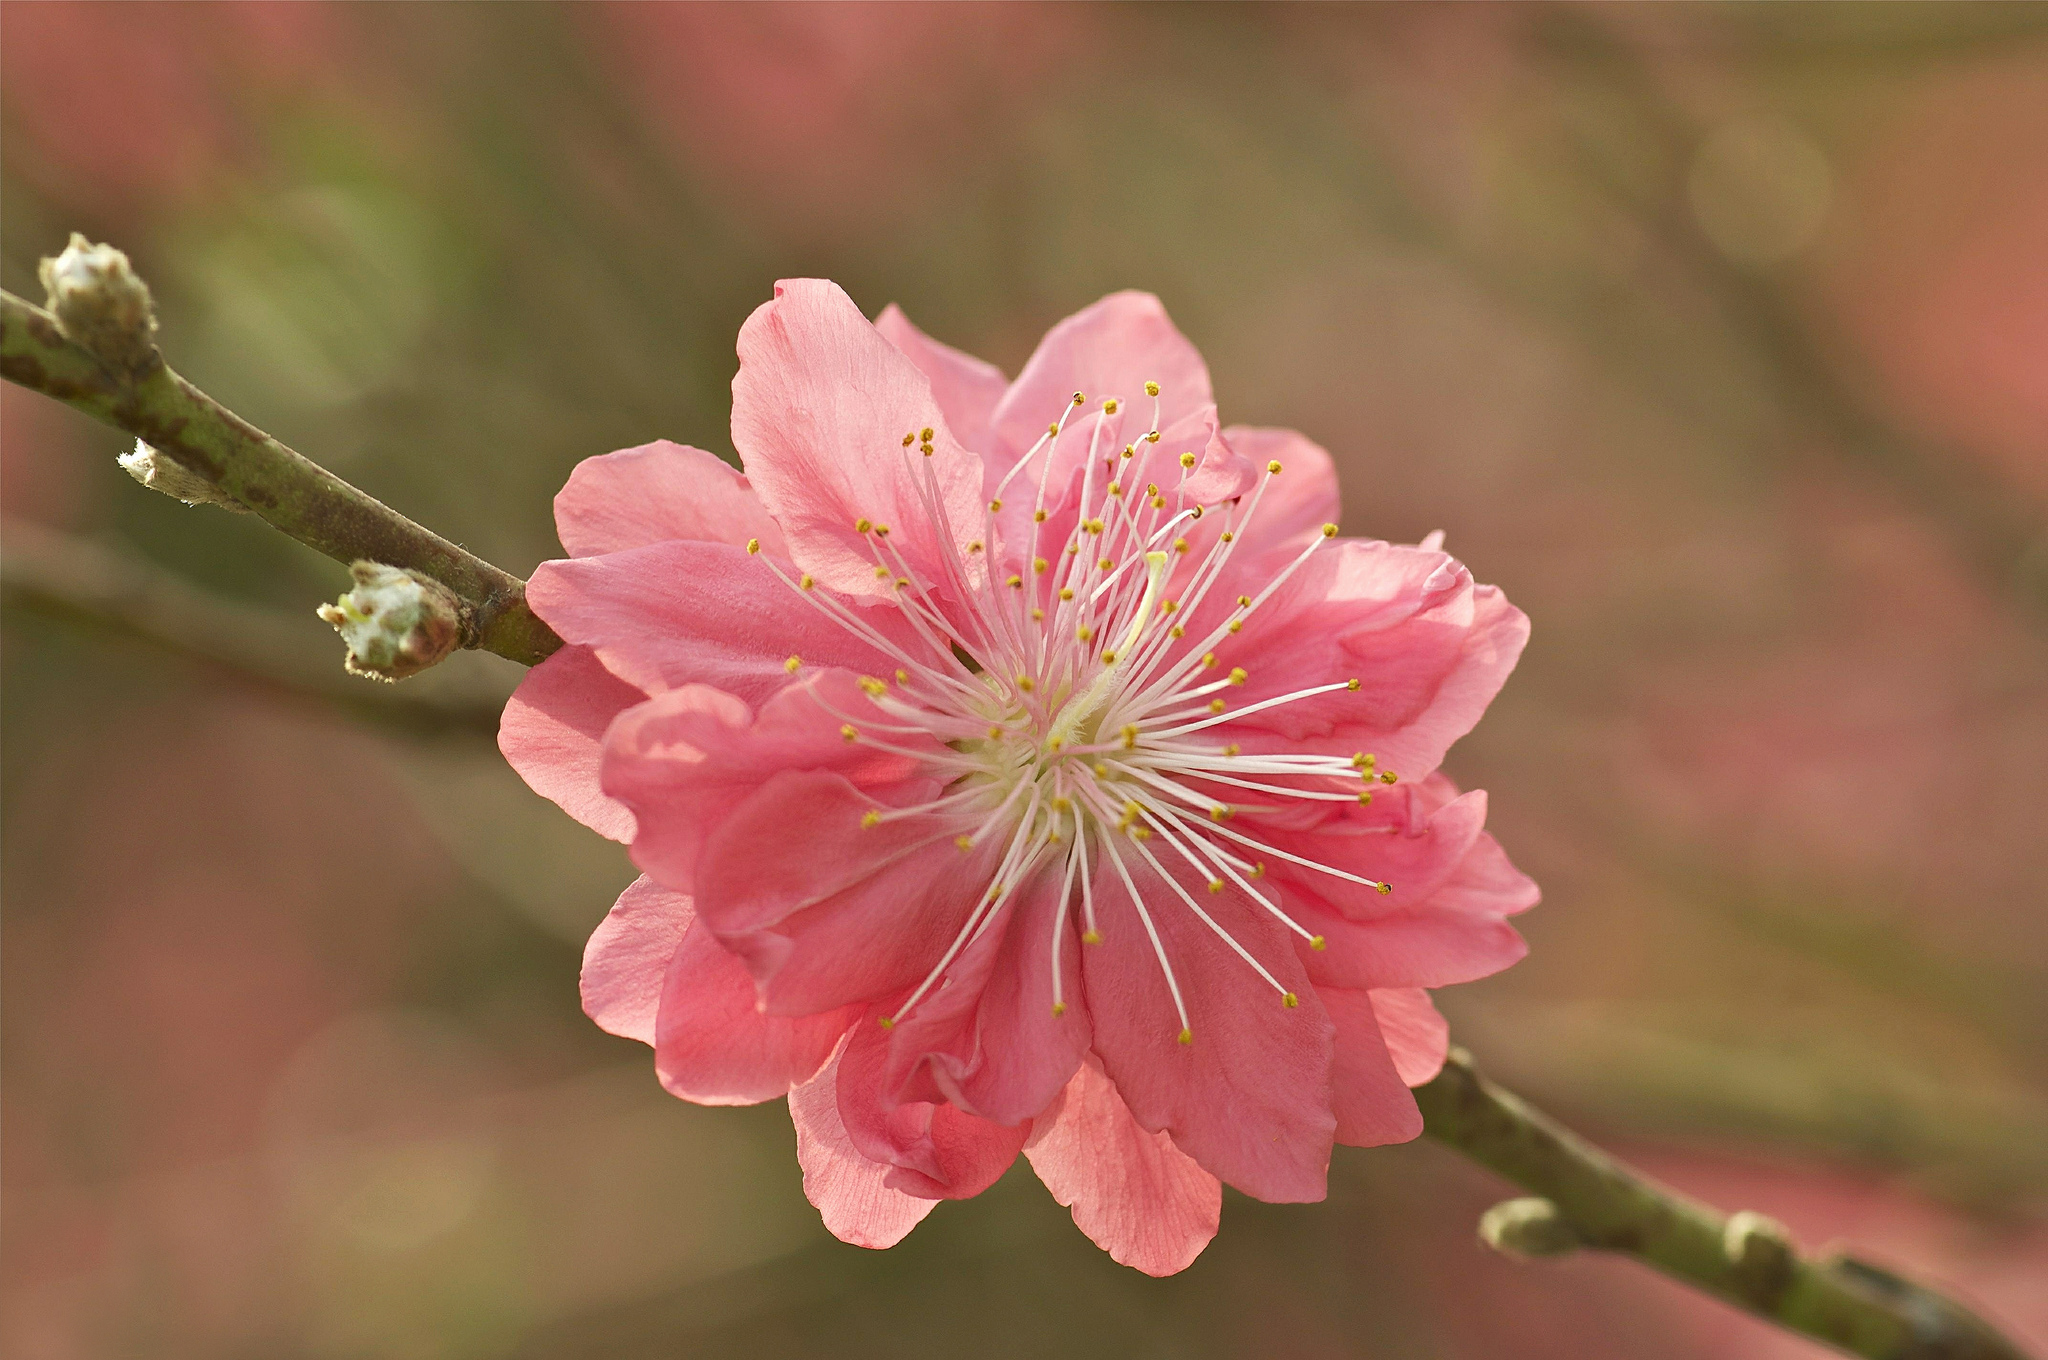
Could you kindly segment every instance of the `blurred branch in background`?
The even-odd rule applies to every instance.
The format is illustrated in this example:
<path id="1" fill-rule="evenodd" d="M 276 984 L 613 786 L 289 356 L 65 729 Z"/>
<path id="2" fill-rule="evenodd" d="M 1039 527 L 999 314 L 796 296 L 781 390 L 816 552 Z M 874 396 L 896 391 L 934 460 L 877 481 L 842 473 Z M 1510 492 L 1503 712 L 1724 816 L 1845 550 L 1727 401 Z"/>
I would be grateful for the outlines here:
<path id="1" fill-rule="evenodd" d="M 487 650 L 527 666 L 538 663 L 562 644 L 525 604 L 524 582 L 399 514 L 275 440 L 209 398 L 164 364 L 153 343 L 154 320 L 143 289 L 140 316 L 130 316 L 132 334 L 92 334 L 76 320 L 46 311 L 10 294 L 0 293 L 0 376 L 54 398 L 137 437 L 290 536 L 344 564 L 364 561 L 417 571 L 446 587 L 464 604 L 460 645 Z M 57 263 L 56 275 L 84 243 L 77 238 Z M 126 275 L 126 258 L 111 252 Z"/>
<path id="2" fill-rule="evenodd" d="M 222 600 L 139 558 L 24 521 L 9 520 L 0 525 L 0 600 L 9 612 L 20 610 L 77 623 L 134 640 L 196 663 L 239 684 L 288 701 L 338 712 L 410 736 L 495 737 L 503 700 L 374 690 L 348 679 L 335 668 L 323 634 L 263 610 Z"/>

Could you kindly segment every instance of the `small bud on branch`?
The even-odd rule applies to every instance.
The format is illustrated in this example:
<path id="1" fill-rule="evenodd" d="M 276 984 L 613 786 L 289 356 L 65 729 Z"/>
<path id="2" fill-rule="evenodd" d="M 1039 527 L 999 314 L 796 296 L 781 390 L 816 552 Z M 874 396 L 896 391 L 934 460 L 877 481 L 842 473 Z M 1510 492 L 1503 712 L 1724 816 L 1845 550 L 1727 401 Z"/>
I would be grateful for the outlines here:
<path id="1" fill-rule="evenodd" d="M 38 273 L 48 295 L 47 308 L 54 315 L 63 334 L 87 350 L 117 375 L 133 378 L 162 363 L 155 341 L 157 323 L 149 288 L 132 270 L 126 254 L 110 245 L 90 243 L 82 234 L 73 233 L 66 249 L 57 256 L 41 259 Z"/>
<path id="2" fill-rule="evenodd" d="M 395 683 L 439 662 L 461 644 L 463 609 L 458 597 L 428 576 L 378 563 L 358 560 L 350 567 L 356 586 L 333 604 L 320 606 L 318 616 L 333 626 L 348 646 L 345 668 L 349 673 Z"/>

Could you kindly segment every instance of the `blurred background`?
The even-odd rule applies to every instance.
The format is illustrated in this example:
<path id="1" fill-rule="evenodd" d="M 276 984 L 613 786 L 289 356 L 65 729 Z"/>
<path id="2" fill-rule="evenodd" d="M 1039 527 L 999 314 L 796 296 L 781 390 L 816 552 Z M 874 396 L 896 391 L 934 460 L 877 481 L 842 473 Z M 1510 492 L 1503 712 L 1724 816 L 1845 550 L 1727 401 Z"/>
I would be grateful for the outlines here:
<path id="1" fill-rule="evenodd" d="M 1299 427 L 1337 456 L 1348 532 L 1410 541 L 1431 530 L 1533 616 L 1534 640 L 1506 691 L 1448 768 L 1492 795 L 1493 829 L 1546 890 L 1525 964 L 1440 998 L 1458 1037 L 1504 1080 L 1686 1190 L 1950 1283 L 2038 1347 L 2048 1339 L 2048 7 L 2015 5 L 1265 7 L 10 5 L 0 8 L 0 283 L 36 299 L 35 263 L 76 229 L 125 247 L 157 292 L 169 360 L 231 407 L 395 506 L 519 573 L 557 553 L 548 502 L 578 459 L 663 436 L 725 452 L 735 331 L 780 275 L 823 275 L 1014 372 L 1046 325 L 1115 288 L 1153 289 L 1208 357 L 1226 420 Z M 595 1030 L 575 997 L 581 941 L 632 874 L 623 855 L 523 789 L 489 739 L 517 668 L 474 653 L 393 691 L 350 680 L 315 609 L 345 573 L 249 520 L 144 492 L 114 467 L 123 438 L 35 394 L 0 389 L 5 544 L 0 1348 L 13 1357 L 1117 1356 L 1798 1357 L 1817 1353 L 1620 1261 L 1511 1264 L 1475 1243 L 1474 1218 L 1507 1187 L 1430 1144 L 1337 1155 L 1329 1204 L 1273 1208 L 1230 1196 L 1221 1237 L 1184 1276 L 1153 1282 L 1098 1254 L 1020 1166 L 983 1198 L 941 1207 L 901 1249 L 879 1255 L 834 1243 L 803 1200 L 783 1110 L 697 1110 L 661 1093 L 646 1050 Z M 114 599 L 143 599 L 173 648 L 135 636 Z"/>

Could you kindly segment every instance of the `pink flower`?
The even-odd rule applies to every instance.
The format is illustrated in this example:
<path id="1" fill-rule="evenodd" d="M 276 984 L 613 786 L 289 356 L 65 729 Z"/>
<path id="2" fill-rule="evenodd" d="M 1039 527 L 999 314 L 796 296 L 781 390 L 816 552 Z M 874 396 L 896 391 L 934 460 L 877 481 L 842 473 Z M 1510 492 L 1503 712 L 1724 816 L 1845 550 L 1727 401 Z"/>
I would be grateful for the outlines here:
<path id="1" fill-rule="evenodd" d="M 1269 1202 L 1322 1199 L 1331 1147 L 1412 1139 L 1422 1124 L 1409 1090 L 1441 1066 L 1447 1033 L 1424 990 L 1501 970 L 1526 948 L 1505 919 L 1537 896 L 1483 829 L 1484 794 L 1460 794 L 1435 768 L 1504 682 L 1526 639 L 1526 618 L 1440 550 L 1336 537 L 1337 488 L 1328 454 L 1294 432 L 1219 426 L 1204 363 L 1149 295 L 1115 294 L 1054 328 L 1016 380 L 927 338 L 892 308 L 872 326 L 834 284 L 785 282 L 741 330 L 732 429 L 747 475 L 696 449 L 661 442 L 585 461 L 555 502 L 567 559 L 540 567 L 529 598 L 571 645 L 532 672 L 507 709 L 500 745 L 533 787 L 630 851 L 644 872 L 590 939 L 582 981 L 586 1009 L 605 1029 L 650 1043 L 669 1091 L 709 1105 L 789 1098 L 807 1192 L 837 1236 L 871 1248 L 894 1244 L 940 1200 L 977 1195 L 1023 1154 L 1084 1231 L 1118 1260 L 1158 1275 L 1184 1269 L 1217 1231 L 1221 1181 Z"/>

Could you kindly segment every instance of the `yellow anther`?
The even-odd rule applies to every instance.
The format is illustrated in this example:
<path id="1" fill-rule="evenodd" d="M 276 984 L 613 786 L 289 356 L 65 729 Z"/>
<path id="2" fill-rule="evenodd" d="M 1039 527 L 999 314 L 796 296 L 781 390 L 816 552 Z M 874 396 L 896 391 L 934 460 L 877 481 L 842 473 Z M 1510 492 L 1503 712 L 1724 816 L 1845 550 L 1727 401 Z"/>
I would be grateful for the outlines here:
<path id="1" fill-rule="evenodd" d="M 1052 736 L 1048 738 L 1046 745 L 1048 752 L 1055 754 L 1063 748 L 1064 744 L 1064 740 L 1058 736 Z"/>
<path id="2" fill-rule="evenodd" d="M 1232 619 L 1227 626 L 1227 631 L 1234 634 L 1242 631 L 1242 620 Z"/>
<path id="3" fill-rule="evenodd" d="M 886 693 L 887 685 L 878 678 L 870 676 L 863 676 L 858 678 L 857 684 L 872 697 L 879 697 Z"/>
<path id="4" fill-rule="evenodd" d="M 1338 526 L 1334 523 L 1325 523 L 1322 527 L 1322 534 L 1324 538 L 1334 538 L 1338 533 Z"/>
<path id="5" fill-rule="evenodd" d="M 1029 693 L 1033 691 L 1036 683 L 1030 675 L 1020 675 L 1017 679 L 1017 686 L 1022 692 Z"/>
<path id="6" fill-rule="evenodd" d="M 1362 806 L 1369 806 L 1373 800 L 1373 793 L 1370 789 L 1360 790 L 1357 796 L 1358 803 Z"/>
<path id="7" fill-rule="evenodd" d="M 1148 483 L 1146 490 L 1148 495 L 1157 496 L 1160 492 L 1159 486 L 1155 483 Z"/>
<path id="8" fill-rule="evenodd" d="M 1265 876 L 1266 868 L 1262 862 L 1256 862 L 1250 871 L 1248 876 L 1254 880 L 1261 879 Z"/>
<path id="9" fill-rule="evenodd" d="M 1128 460 L 1135 456 L 1135 449 L 1133 444 L 1127 444 L 1121 451 L 1121 458 Z"/>
<path id="10" fill-rule="evenodd" d="M 1360 681 L 1356 678 L 1352 678 L 1347 681 L 1346 686 L 1347 689 L 1354 692 L 1360 690 Z"/>
<path id="11" fill-rule="evenodd" d="M 1066 1010 L 1066 1006 L 1064 1002 L 1054 1002 L 1051 1008 L 1051 1012 L 1054 1018 L 1062 1017 Z"/>
<path id="12" fill-rule="evenodd" d="M 1013 574 L 1007 578 L 1006 583 L 1013 588 L 1021 588 L 1023 584 L 1021 575 Z"/>
<path id="13" fill-rule="evenodd" d="M 989 509 L 991 513 L 1000 512 L 1003 503 L 999 498 L 993 499 L 989 502 Z"/>
<path id="14" fill-rule="evenodd" d="M 933 445 L 929 443 L 920 444 L 920 451 L 926 457 L 932 457 L 935 451 Z"/>
<path id="15" fill-rule="evenodd" d="M 1397 773 L 1390 770 L 1381 772 L 1378 777 L 1383 784 L 1392 785 L 1398 781 L 1398 777 Z"/>
<path id="16" fill-rule="evenodd" d="M 1104 523 L 1101 519 L 1091 518 L 1084 523 L 1085 530 L 1092 535 L 1100 535 L 1104 530 Z"/>
<path id="17" fill-rule="evenodd" d="M 1153 509 L 1162 509 L 1166 506 L 1164 496 L 1155 494 L 1151 497 L 1150 502 Z"/>
<path id="18" fill-rule="evenodd" d="M 1230 531 L 1224 531 L 1221 535 L 1221 541 L 1225 543 L 1233 542 L 1235 537 L 1234 533 Z"/>
<path id="19" fill-rule="evenodd" d="M 897 577 L 894 583 L 894 587 L 899 590 L 908 587 L 911 583 L 909 577 Z"/>
<path id="20" fill-rule="evenodd" d="M 1042 509 L 1036 509 L 1033 516 L 1034 522 L 1043 523 L 1047 517 L 1047 512 Z"/>
<path id="21" fill-rule="evenodd" d="M 986 736 L 990 740 L 998 740 L 1003 736 L 1004 730 L 1000 725 L 991 725 L 987 730 Z"/>
<path id="22" fill-rule="evenodd" d="M 874 533 L 879 537 L 886 537 L 890 532 L 890 528 L 885 524 L 878 523 L 874 525 Z"/>
<path id="23" fill-rule="evenodd" d="M 802 666 L 801 655 L 791 654 L 784 663 L 785 671 L 793 674 Z"/>
<path id="24" fill-rule="evenodd" d="M 1183 1028 L 1178 1035 L 1178 1042 L 1184 1046 L 1191 1046 L 1193 1042 L 1193 1037 L 1191 1029 L 1187 1028 Z"/>
<path id="25" fill-rule="evenodd" d="M 1220 714 L 1225 710 L 1226 706 L 1225 701 L 1220 698 L 1211 700 L 1208 706 L 1209 710 L 1212 714 Z"/>
<path id="26" fill-rule="evenodd" d="M 1350 762 L 1354 769 L 1368 770 L 1376 766 L 1376 757 L 1373 753 L 1355 753 Z"/>
<path id="27" fill-rule="evenodd" d="M 1242 667 L 1232 669 L 1228 678 L 1228 683 L 1234 686 L 1241 686 L 1247 682 L 1248 674 Z"/>
<path id="28" fill-rule="evenodd" d="M 1077 639 L 1084 643 L 1092 642 L 1095 632 L 1091 626 L 1083 625 L 1077 629 Z"/>
<path id="29" fill-rule="evenodd" d="M 971 554 L 976 554 L 980 553 L 984 550 L 984 546 L 981 541 L 977 540 L 969 543 L 967 551 Z"/>
<path id="30" fill-rule="evenodd" d="M 959 850 L 963 851 L 967 851 L 971 849 L 973 845 L 973 838 L 969 835 L 963 834 L 956 837 L 954 842 Z"/>
<path id="31" fill-rule="evenodd" d="M 865 534 L 870 531 L 873 526 L 871 521 L 864 517 L 856 520 L 855 527 L 857 533 Z"/>
<path id="32" fill-rule="evenodd" d="M 1160 393 L 1160 384 L 1156 381 L 1145 381 L 1144 388 L 1147 396 L 1152 397 L 1157 397 Z"/>
<path id="33" fill-rule="evenodd" d="M 924 442 L 929 442 L 933 440 L 935 433 L 933 427 L 923 427 L 918 433 L 919 439 Z"/>
<path id="34" fill-rule="evenodd" d="M 1116 398 L 1109 398 L 1104 401 L 1102 409 L 1108 414 L 1115 414 L 1119 408 L 1119 404 Z"/>
<path id="35" fill-rule="evenodd" d="M 1049 569 L 1049 560 L 1039 557 L 1034 559 L 1032 566 L 1035 574 L 1043 574 Z"/>
<path id="36" fill-rule="evenodd" d="M 848 742 L 852 742 L 856 741 L 859 735 L 857 729 L 850 724 L 845 724 L 840 728 L 840 732 L 844 740 Z"/>
<path id="37" fill-rule="evenodd" d="M 1078 407 L 1085 404 L 1086 399 L 1084 393 L 1077 391 L 1073 394 L 1072 401 L 1072 405 Z"/>
<path id="38" fill-rule="evenodd" d="M 1227 757 L 1233 757 L 1239 754 L 1241 749 L 1240 745 L 1236 743 L 1230 743 L 1221 749 L 1221 754 Z"/>
<path id="39" fill-rule="evenodd" d="M 1135 749 L 1140 730 L 1136 724 L 1124 724 L 1121 730 L 1124 749 Z"/>
<path id="40" fill-rule="evenodd" d="M 899 668 L 895 671 L 895 677 L 896 681 L 899 685 L 907 683 L 909 677 L 908 673 L 905 669 Z"/>
<path id="41" fill-rule="evenodd" d="M 1173 547 L 1176 554 L 1186 554 L 1190 549 L 1190 545 L 1188 540 L 1184 538 L 1176 538 L 1173 543 Z"/>
<path id="42" fill-rule="evenodd" d="M 1198 520 L 1204 516 L 1204 508 L 1198 504 L 1190 508 L 1189 512 L 1191 519 Z"/>
<path id="43" fill-rule="evenodd" d="M 1311 949 L 1317 952 L 1324 952 L 1327 948 L 1327 938 L 1319 934 L 1310 938 L 1308 942 Z"/>
<path id="44" fill-rule="evenodd" d="M 1144 437 L 1147 442 L 1156 444 L 1161 439 L 1161 432 L 1157 430 L 1151 430 Z"/>
<path id="45" fill-rule="evenodd" d="M 1279 474 L 1282 470 L 1282 464 L 1277 460 L 1270 460 L 1266 466 L 1266 469 L 1269 474 Z"/>
<path id="46" fill-rule="evenodd" d="M 1128 819 L 1136 819 L 1142 812 L 1142 806 L 1134 799 L 1127 800 L 1122 810 L 1124 815 Z"/>
<path id="47" fill-rule="evenodd" d="M 1217 664 L 1217 660 L 1216 656 L 1212 651 L 1204 655 L 1201 662 L 1202 668 L 1212 668 Z"/>
<path id="48" fill-rule="evenodd" d="M 1111 481 L 1107 486 L 1106 490 L 1108 495 L 1113 498 L 1121 498 L 1123 494 L 1123 490 L 1119 483 L 1115 481 Z"/>
<path id="49" fill-rule="evenodd" d="M 890 571 L 885 565 L 877 565 L 874 569 L 874 574 L 877 579 L 888 579 L 890 575 Z"/>
<path id="50" fill-rule="evenodd" d="M 1047 434 L 1053 436 L 1057 436 L 1061 430 L 1057 423 L 1048 424 Z"/>
<path id="51" fill-rule="evenodd" d="M 805 591 L 812 590 L 815 586 L 815 580 L 810 574 L 806 573 L 799 578 L 799 588 Z"/>
<path id="52" fill-rule="evenodd" d="M 872 828 L 881 822 L 882 816 L 879 811 L 871 810 L 862 815 L 861 824 L 862 828 Z"/>
<path id="53" fill-rule="evenodd" d="M 1210 879 L 1207 884 L 1207 889 L 1212 895 L 1221 893 L 1225 885 L 1223 881 L 1219 879 Z"/>
<path id="54" fill-rule="evenodd" d="M 1105 557 L 1098 560 L 1098 569 L 1105 571 L 1109 571 L 1115 566 L 1114 559 Z"/>
<path id="55" fill-rule="evenodd" d="M 746 550 L 750 556 L 760 553 L 760 543 L 758 538 L 750 538 L 747 543 Z"/>
<path id="56" fill-rule="evenodd" d="M 1071 801 L 1063 796 L 1055 796 L 1051 801 L 1052 810 L 1057 813 L 1065 813 L 1070 811 L 1072 806 Z"/>
<path id="57" fill-rule="evenodd" d="M 1098 761 L 1091 766 L 1092 772 L 1096 777 L 1107 778 L 1110 772 L 1106 763 Z"/>
<path id="58" fill-rule="evenodd" d="M 1180 465 L 1184 468 L 1193 468 L 1197 462 L 1196 455 L 1191 451 L 1185 451 L 1179 457 Z"/>
<path id="59" fill-rule="evenodd" d="M 1034 621 L 1042 621 L 1045 616 L 1044 608 L 1035 606 L 1030 611 L 1031 616 Z"/>
<path id="60" fill-rule="evenodd" d="M 1237 604 L 1241 607 L 1248 607 L 1252 601 L 1248 595 L 1241 595 L 1237 597 Z"/>
<path id="61" fill-rule="evenodd" d="M 1282 1005 L 1286 1008 L 1296 1008 L 1299 1004 L 1299 998 L 1294 992 L 1290 991 L 1283 994 L 1282 999 Z"/>
<path id="62" fill-rule="evenodd" d="M 885 1030 L 892 1029 L 895 1022 L 893 1018 L 886 1016 L 878 1017 L 878 1023 L 881 1028 Z"/>
<path id="63" fill-rule="evenodd" d="M 907 448 L 917 441 L 917 436 L 913 433 L 906 433 L 902 440 L 902 446 Z"/>
<path id="64" fill-rule="evenodd" d="M 1138 825 L 1131 828 L 1129 834 L 1135 839 L 1148 842 L 1152 837 L 1152 831 L 1148 826 Z"/>
<path id="65" fill-rule="evenodd" d="M 1117 658 L 1117 653 L 1113 650 L 1105 650 L 1102 654 L 1102 660 L 1105 665 L 1114 665 Z"/>
<path id="66" fill-rule="evenodd" d="M 1160 607 L 1163 614 L 1171 614 L 1178 611 L 1179 606 L 1176 600 L 1167 599 L 1161 602 Z"/>
<path id="67" fill-rule="evenodd" d="M 1169 634 L 1171 638 L 1178 639 L 1185 636 L 1185 628 L 1176 624 L 1169 629 Z"/>
<path id="68" fill-rule="evenodd" d="M 1209 815 L 1212 821 L 1219 823 L 1231 817 L 1231 809 L 1223 805 L 1214 805 L 1209 810 Z"/>
<path id="69" fill-rule="evenodd" d="M 1082 936 L 1082 944 L 1087 945 L 1099 945 L 1103 938 L 1099 932 L 1093 929 L 1087 929 Z"/>
<path id="70" fill-rule="evenodd" d="M 1375 885 L 1377 891 L 1382 895 L 1390 894 L 1393 890 L 1392 885 L 1384 882 L 1380 882 Z"/>
<path id="71" fill-rule="evenodd" d="M 1074 591 L 1070 588 L 1062 588 L 1059 592 L 1059 599 L 1063 601 L 1071 601 L 1074 597 Z"/>

